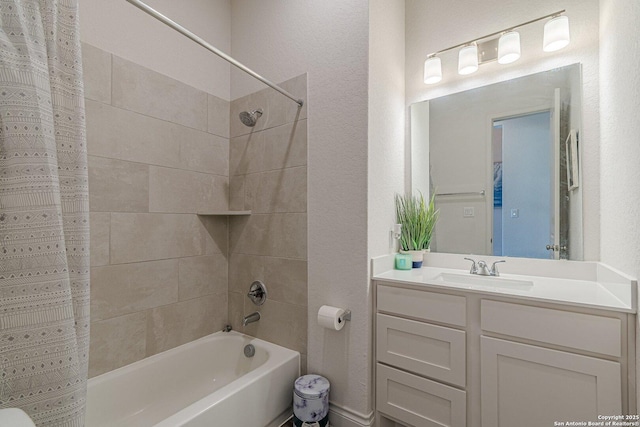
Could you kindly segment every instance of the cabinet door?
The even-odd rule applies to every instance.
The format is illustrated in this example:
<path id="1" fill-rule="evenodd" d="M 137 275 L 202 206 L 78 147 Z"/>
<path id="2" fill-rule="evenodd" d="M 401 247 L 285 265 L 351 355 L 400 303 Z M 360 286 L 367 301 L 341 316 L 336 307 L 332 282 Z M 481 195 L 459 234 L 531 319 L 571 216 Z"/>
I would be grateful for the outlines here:
<path id="1" fill-rule="evenodd" d="M 528 345 L 491 338 L 482 336 L 481 341 L 481 406 L 483 427 L 530 427 L 553 426 L 555 421 L 597 421 L 597 415 L 621 414 L 621 367 L 619 363 Z"/>

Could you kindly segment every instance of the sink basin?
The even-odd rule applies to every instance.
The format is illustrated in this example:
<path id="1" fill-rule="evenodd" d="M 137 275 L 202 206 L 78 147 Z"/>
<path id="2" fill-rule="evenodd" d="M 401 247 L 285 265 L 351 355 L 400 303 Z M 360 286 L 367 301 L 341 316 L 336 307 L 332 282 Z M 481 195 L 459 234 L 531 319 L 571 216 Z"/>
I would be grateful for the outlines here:
<path id="1" fill-rule="evenodd" d="M 467 274 L 442 273 L 435 277 L 435 280 L 445 283 L 475 286 L 480 286 L 488 288 L 504 288 L 524 290 L 530 290 L 534 285 L 532 281 L 509 279 L 500 277 L 488 276 L 482 276 Z"/>

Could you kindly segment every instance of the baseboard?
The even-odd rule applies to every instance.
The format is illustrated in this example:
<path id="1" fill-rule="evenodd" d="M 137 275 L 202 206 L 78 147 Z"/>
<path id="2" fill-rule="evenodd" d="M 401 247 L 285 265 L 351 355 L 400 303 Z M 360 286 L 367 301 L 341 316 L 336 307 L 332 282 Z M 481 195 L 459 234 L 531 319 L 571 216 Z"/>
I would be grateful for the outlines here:
<path id="1" fill-rule="evenodd" d="M 330 405 L 329 416 L 331 427 L 369 427 L 373 426 L 374 418 L 374 412 L 372 411 L 368 414 L 363 414 L 354 410 L 331 403 Z"/>

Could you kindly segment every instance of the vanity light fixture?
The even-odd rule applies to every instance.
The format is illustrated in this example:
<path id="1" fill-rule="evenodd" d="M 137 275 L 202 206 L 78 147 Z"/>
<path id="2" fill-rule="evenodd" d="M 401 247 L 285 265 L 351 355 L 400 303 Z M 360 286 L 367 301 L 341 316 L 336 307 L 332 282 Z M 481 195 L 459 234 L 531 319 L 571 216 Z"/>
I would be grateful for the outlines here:
<path id="1" fill-rule="evenodd" d="M 441 58 L 434 56 L 430 56 L 425 60 L 424 67 L 424 80 L 425 84 L 433 84 L 439 82 L 442 78 Z"/>
<path id="2" fill-rule="evenodd" d="M 514 62 L 519 59 L 521 55 L 520 40 L 520 34 L 516 31 L 508 31 L 500 36 L 498 48 L 498 62 L 501 64 L 508 64 Z"/>
<path id="3" fill-rule="evenodd" d="M 546 15 L 512 27 L 463 43 L 429 54 L 424 64 L 424 84 L 435 84 L 442 80 L 442 67 L 441 60 L 438 55 L 447 51 L 460 48 L 458 55 L 458 73 L 462 75 L 470 74 L 478 70 L 480 64 L 497 60 L 501 64 L 508 64 L 516 61 L 521 57 L 520 34 L 515 29 L 546 19 L 551 18 L 544 26 L 543 47 L 544 52 L 551 52 L 561 49 L 569 44 L 570 40 L 568 16 L 563 15 L 565 9 L 552 14 Z"/>
<path id="4" fill-rule="evenodd" d="M 478 51 L 478 45 L 474 42 L 470 44 L 461 48 L 459 52 L 458 67 L 458 73 L 461 75 L 467 75 L 473 73 L 478 70 L 479 66 Z"/>
<path id="5" fill-rule="evenodd" d="M 544 52 L 551 52 L 559 50 L 568 45 L 570 41 L 570 34 L 568 17 L 564 15 L 560 15 L 555 17 L 546 23 L 544 27 L 543 48 Z"/>

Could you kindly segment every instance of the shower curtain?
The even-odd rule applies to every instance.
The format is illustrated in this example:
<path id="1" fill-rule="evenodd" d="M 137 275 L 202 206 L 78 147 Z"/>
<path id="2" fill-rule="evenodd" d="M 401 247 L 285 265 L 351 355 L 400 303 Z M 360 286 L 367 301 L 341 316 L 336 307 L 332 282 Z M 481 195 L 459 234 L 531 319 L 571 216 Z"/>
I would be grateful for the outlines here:
<path id="1" fill-rule="evenodd" d="M 77 0 L 0 0 L 0 408 L 19 407 L 26 411 L 38 426 L 84 426 L 89 335 L 89 236 L 87 163 L 82 72 L 78 26 Z"/>

